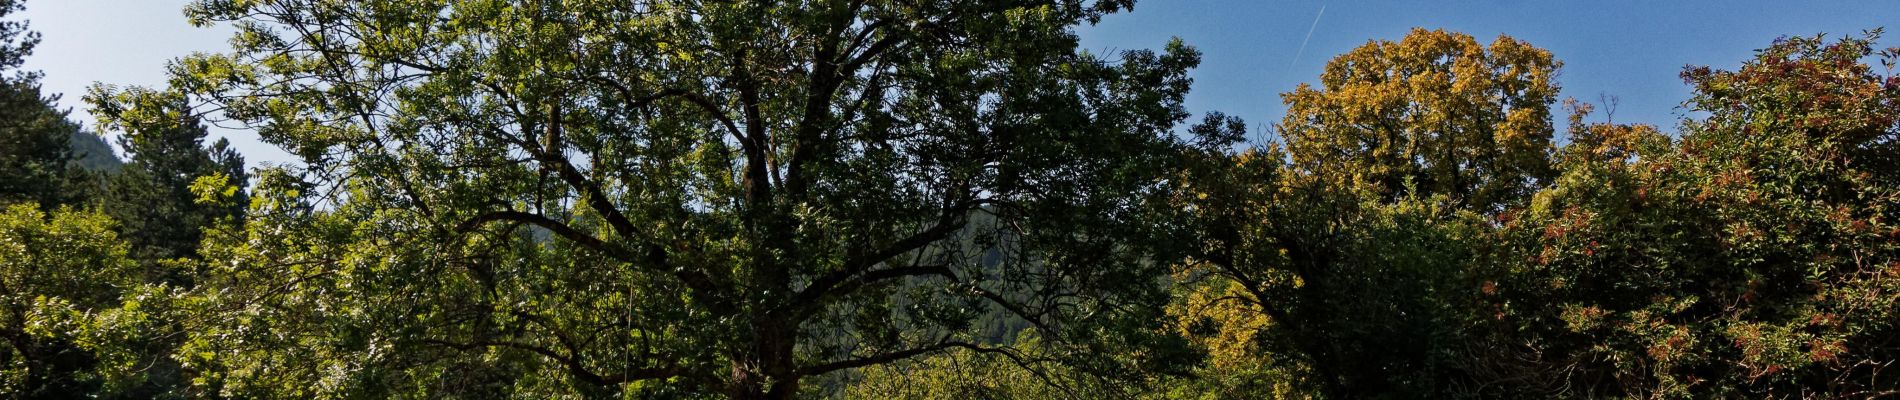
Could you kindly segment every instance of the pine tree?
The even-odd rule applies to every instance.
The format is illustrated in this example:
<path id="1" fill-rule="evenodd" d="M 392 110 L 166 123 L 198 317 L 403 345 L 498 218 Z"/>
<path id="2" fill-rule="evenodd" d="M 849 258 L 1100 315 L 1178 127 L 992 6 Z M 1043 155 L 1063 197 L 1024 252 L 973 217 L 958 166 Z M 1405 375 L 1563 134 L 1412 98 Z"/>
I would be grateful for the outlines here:
<path id="1" fill-rule="evenodd" d="M 225 179 L 227 184 L 242 186 L 245 181 L 243 158 L 222 138 L 206 147 L 203 142 L 208 132 L 195 118 L 183 117 L 170 122 L 127 129 L 120 142 L 129 157 L 128 164 L 109 180 L 109 192 L 102 197 L 102 209 L 120 222 L 120 233 L 130 244 L 132 257 L 147 267 L 148 277 L 160 282 L 188 285 L 189 279 L 178 271 L 169 271 L 157 266 L 160 261 L 178 258 L 197 258 L 196 250 L 205 227 L 221 219 L 242 216 L 244 200 L 212 204 L 199 202 L 191 190 L 193 183 L 201 179 Z"/>
<path id="2" fill-rule="evenodd" d="M 79 126 L 66 118 L 66 113 L 56 108 L 58 96 L 42 94 L 39 82 L 40 73 L 20 70 L 25 57 L 31 54 L 40 39 L 38 33 L 29 31 L 26 21 L 0 20 L 0 203 L 38 202 L 47 206 L 78 203 L 88 189 L 80 184 L 90 178 L 88 174 L 71 163 L 76 157 L 71 150 L 70 139 L 79 132 Z M 0 19 L 22 10 L 24 5 L 18 0 L 0 0 Z"/>

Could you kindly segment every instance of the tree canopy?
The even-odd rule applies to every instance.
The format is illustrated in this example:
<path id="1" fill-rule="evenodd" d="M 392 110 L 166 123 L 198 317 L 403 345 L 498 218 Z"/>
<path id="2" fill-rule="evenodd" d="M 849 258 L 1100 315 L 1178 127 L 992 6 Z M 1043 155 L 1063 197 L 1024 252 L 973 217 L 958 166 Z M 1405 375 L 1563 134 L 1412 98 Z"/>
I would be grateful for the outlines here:
<path id="1" fill-rule="evenodd" d="M 188 11 L 198 23 L 231 22 L 240 28 L 232 53 L 181 59 L 170 92 L 98 97 L 106 115 L 135 115 L 179 100 L 215 110 L 302 156 L 308 168 L 263 180 L 247 226 L 210 235 L 211 277 L 199 282 L 212 308 L 236 310 L 199 328 L 186 348 L 223 348 L 187 362 L 235 396 L 305 390 L 339 395 L 440 394 L 466 389 L 450 377 L 534 392 L 724 393 L 734 397 L 790 397 L 811 377 L 953 349 L 1010 352 L 1008 345 L 976 340 L 972 320 L 998 313 L 1025 321 L 1061 345 L 1157 348 L 1142 367 L 1167 368 L 1170 341 L 1141 327 L 1151 325 L 1165 296 L 1164 271 L 1139 219 L 1162 199 L 1173 149 L 1189 145 L 1167 132 L 1187 115 L 1180 105 L 1199 54 L 1178 42 L 1160 52 L 1130 51 L 1112 60 L 1078 50 L 1072 26 L 1127 7 L 1124 2 L 833 2 L 820 4 L 501 2 L 198 1 Z M 332 333 L 285 338 L 276 329 Z"/>
<path id="2" fill-rule="evenodd" d="M 1495 210 L 1527 197 L 1552 173 L 1549 161 L 1553 132 L 1549 118 L 1560 88 L 1554 79 L 1561 64 L 1547 51 L 1502 34 L 1488 46 L 1463 33 L 1416 29 L 1400 41 L 1372 41 L 1328 62 L 1317 89 L 1304 84 L 1283 96 L 1289 111 L 1279 127 L 1295 167 L 1333 185 L 1366 185 L 1387 199 L 1417 196 L 1445 195 L 1474 209 Z"/>
<path id="3" fill-rule="evenodd" d="M 40 42 L 39 34 L 29 30 L 26 21 L 0 20 L 0 205 L 24 202 L 32 202 L 50 205 L 76 203 L 92 191 L 85 185 L 89 180 L 89 175 L 71 162 L 88 154 L 75 154 L 70 141 L 86 136 L 79 130 L 79 125 L 66 119 L 66 113 L 56 107 L 57 95 L 46 95 L 41 92 L 39 72 L 20 69 L 26 59 Z M 5 18 L 25 8 L 20 0 L 0 0 L 0 18 Z"/>
<path id="4" fill-rule="evenodd" d="M 115 135 L 126 160 L 62 111 L 21 63 L 39 42 L 13 0 L 0 0 L 0 376 L 0 398 L 858 398 L 983 399 L 1468 398 L 1876 398 L 1900 393 L 1900 248 L 1900 48 L 1879 49 L 1880 29 L 1855 36 L 1796 36 L 1774 41 L 1732 70 L 1688 66 L 1680 75 L 1692 93 L 1674 127 L 1614 123 L 1561 92 L 1559 57 L 1524 40 L 1424 29 L 1364 44 L 1329 61 L 1317 81 L 1278 95 L 1288 112 L 1253 141 L 1243 119 L 1215 111 L 1192 120 L 1184 104 L 1203 54 L 1177 38 L 1156 49 L 1097 54 L 1080 48 L 1077 30 L 1135 6 L 1131 0 L 850 0 L 798 2 L 519 0 L 194 0 L 184 11 L 191 23 L 234 27 L 229 50 L 175 59 L 160 88 L 96 84 L 84 97 L 102 135 Z M 298 163 L 251 165 L 212 126 L 258 137 L 299 157 Z"/>

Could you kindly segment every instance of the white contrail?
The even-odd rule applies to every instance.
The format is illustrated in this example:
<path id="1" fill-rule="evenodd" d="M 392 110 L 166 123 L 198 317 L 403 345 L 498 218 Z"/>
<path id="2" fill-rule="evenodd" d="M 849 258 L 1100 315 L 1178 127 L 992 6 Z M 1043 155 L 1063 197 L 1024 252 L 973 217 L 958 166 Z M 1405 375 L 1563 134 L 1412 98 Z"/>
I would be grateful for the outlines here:
<path id="1" fill-rule="evenodd" d="M 1288 68 L 1289 72 L 1297 63 L 1303 54 L 1304 49 L 1316 29 L 1318 24 L 1323 16 L 1326 5 L 1323 3 L 1320 9 L 1300 46 Z"/>

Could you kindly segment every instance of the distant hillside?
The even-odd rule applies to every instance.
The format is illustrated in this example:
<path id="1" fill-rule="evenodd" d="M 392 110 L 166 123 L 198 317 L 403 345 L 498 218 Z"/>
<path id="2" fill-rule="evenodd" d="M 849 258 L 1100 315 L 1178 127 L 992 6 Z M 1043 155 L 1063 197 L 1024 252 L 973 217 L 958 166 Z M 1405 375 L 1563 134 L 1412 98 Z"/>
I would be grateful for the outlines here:
<path id="1" fill-rule="evenodd" d="M 110 145 L 102 138 L 92 133 L 83 131 L 75 131 L 71 137 L 70 143 L 75 160 L 74 162 L 86 169 L 95 171 L 116 172 L 123 166 L 123 161 L 117 158 Z"/>

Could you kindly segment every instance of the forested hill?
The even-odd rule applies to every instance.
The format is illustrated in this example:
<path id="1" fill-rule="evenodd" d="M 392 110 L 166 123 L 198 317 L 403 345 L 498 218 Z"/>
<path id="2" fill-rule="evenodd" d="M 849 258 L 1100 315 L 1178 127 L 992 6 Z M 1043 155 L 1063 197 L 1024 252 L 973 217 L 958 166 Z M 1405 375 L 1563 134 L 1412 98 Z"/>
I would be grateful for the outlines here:
<path id="1" fill-rule="evenodd" d="M 1216 111 L 1192 116 L 1185 107 L 1203 53 L 1179 38 L 1156 49 L 1096 53 L 1081 48 L 1077 28 L 1132 9 L 1133 0 L 553 1 L 519 0 L 191 0 L 185 21 L 233 29 L 230 48 L 173 60 L 163 87 L 97 85 L 82 97 L 121 153 L 60 111 L 22 63 L 39 44 L 14 0 L 0 0 L 0 398 L 1202 399 L 1521 398 L 1884 398 L 1900 394 L 1900 124 L 1900 47 L 1882 47 L 1882 30 L 1773 40 L 1732 68 L 1686 67 L 1679 76 L 1691 93 L 1673 135 L 1654 125 L 1614 123 L 1592 103 L 1562 98 L 1563 56 L 1522 39 L 1419 28 L 1333 55 L 1315 81 L 1272 96 L 1287 106 L 1266 140 L 1248 141 L 1249 122 Z M 241 126 L 302 161 L 245 169 L 244 155 L 206 131 L 212 126 Z"/>
<path id="2" fill-rule="evenodd" d="M 91 132 L 77 131 L 72 134 L 70 141 L 75 158 L 74 163 L 88 170 L 107 172 L 117 172 L 123 165 L 123 161 L 116 156 L 111 147 L 103 138 Z"/>

